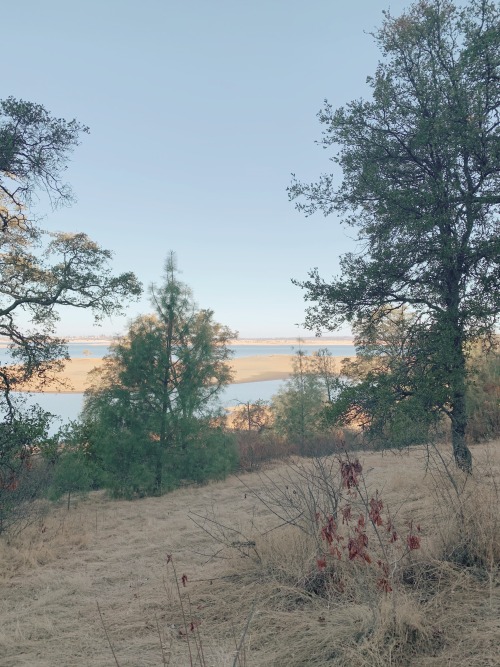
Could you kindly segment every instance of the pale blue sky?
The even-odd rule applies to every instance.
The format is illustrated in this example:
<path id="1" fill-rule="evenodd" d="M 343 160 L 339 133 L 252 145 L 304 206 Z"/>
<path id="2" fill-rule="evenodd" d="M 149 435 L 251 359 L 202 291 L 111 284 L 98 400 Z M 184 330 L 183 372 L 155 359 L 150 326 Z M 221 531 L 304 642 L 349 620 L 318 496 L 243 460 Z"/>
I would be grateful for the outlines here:
<path id="1" fill-rule="evenodd" d="M 352 247 L 352 241 L 334 218 L 303 218 L 288 201 L 286 191 L 292 171 L 302 180 L 314 180 L 321 172 L 330 171 L 329 155 L 314 143 L 322 134 L 316 115 L 326 97 L 335 107 L 367 94 L 366 76 L 374 72 L 379 55 L 368 32 L 381 23 L 383 8 L 398 14 L 411 3 L 403 0 L 352 0 L 348 2 L 329 0 L 143 0 L 139 3 L 128 0 L 28 0 L 1 4 L 3 62 L 0 97 L 12 96 L 41 103 L 57 116 L 78 119 L 92 130 L 73 156 L 67 175 L 78 199 L 77 205 L 48 215 L 44 226 L 51 230 L 83 231 L 114 252 L 115 271 L 133 270 L 145 286 L 159 279 L 168 250 L 176 251 L 183 280 L 191 286 L 199 306 L 213 308 L 216 319 L 239 331 L 241 337 L 298 336 L 305 331 L 296 325 L 304 320 L 304 300 L 300 289 L 291 285 L 290 278 L 305 278 L 309 269 L 317 265 L 325 278 L 337 273 L 339 255 Z M 127 319 L 106 320 L 98 330 L 87 313 L 65 310 L 59 330 L 62 335 L 112 335 L 123 331 Z M 146 298 L 128 308 L 128 318 L 150 309 Z"/>

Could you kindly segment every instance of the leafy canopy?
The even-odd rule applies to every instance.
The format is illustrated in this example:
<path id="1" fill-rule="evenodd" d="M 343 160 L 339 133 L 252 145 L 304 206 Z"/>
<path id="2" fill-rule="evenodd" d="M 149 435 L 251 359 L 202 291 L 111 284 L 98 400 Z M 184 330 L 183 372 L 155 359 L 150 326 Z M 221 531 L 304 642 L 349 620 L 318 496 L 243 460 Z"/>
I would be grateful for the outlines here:
<path id="1" fill-rule="evenodd" d="M 95 373 L 95 384 L 86 394 L 83 421 L 89 429 L 89 447 L 101 460 L 109 475 L 109 484 L 118 494 L 162 493 L 184 478 L 196 481 L 228 472 L 234 462 L 234 453 L 224 433 L 211 425 L 217 410 L 217 398 L 233 377 L 228 361 L 231 353 L 227 343 L 237 334 L 213 319 L 213 311 L 196 307 L 190 289 L 179 280 L 174 257 L 171 253 L 166 265 L 163 282 L 160 286 L 153 285 L 150 290 L 154 313 L 133 320 L 126 335 L 116 340 L 102 368 Z"/>
<path id="2" fill-rule="evenodd" d="M 429 365 L 428 390 L 437 392 L 441 408 L 451 419 L 455 459 L 460 466 L 470 471 L 471 457 L 465 442 L 466 415 L 466 343 L 479 337 L 492 336 L 500 310 L 500 241 L 498 217 L 500 200 L 500 14 L 496 3 L 485 0 L 472 0 L 461 10 L 450 0 L 419 0 L 398 18 L 386 12 L 382 26 L 374 35 L 382 56 L 374 75 L 368 79 L 372 94 L 370 100 L 356 100 L 336 110 L 327 102 L 318 116 L 325 129 L 321 143 L 325 149 L 339 149 L 332 158 L 344 174 L 339 186 L 332 174 L 323 174 L 317 183 L 305 184 L 294 179 L 288 194 L 308 216 L 316 211 L 340 215 L 343 222 L 357 230 L 358 250 L 341 257 L 341 275 L 327 283 L 315 269 L 301 285 L 306 291 L 306 298 L 313 303 L 307 313 L 306 326 L 317 331 L 334 329 L 346 322 L 368 328 L 387 310 L 410 306 L 417 319 L 426 352 L 434 357 Z"/>
<path id="3" fill-rule="evenodd" d="M 102 248 L 82 232 L 45 232 L 32 207 L 39 196 L 45 193 L 53 207 L 70 204 L 73 200 L 71 189 L 62 179 L 69 155 L 78 144 L 80 135 L 89 129 L 75 121 L 54 118 L 42 105 L 11 98 L 0 101 L 0 336 L 10 344 L 14 364 L 0 364 L 0 505 L 6 508 L 8 492 L 17 485 L 21 471 L 27 468 L 34 448 L 48 437 L 49 415 L 39 410 L 25 410 L 21 401 L 13 392 L 29 384 L 30 388 L 42 388 L 53 379 L 67 353 L 66 342 L 54 336 L 55 326 L 60 316 L 57 307 L 62 306 L 90 309 L 97 321 L 108 315 L 121 312 L 123 299 L 137 297 L 142 290 L 133 272 L 115 276 L 110 269 L 111 252 Z"/>

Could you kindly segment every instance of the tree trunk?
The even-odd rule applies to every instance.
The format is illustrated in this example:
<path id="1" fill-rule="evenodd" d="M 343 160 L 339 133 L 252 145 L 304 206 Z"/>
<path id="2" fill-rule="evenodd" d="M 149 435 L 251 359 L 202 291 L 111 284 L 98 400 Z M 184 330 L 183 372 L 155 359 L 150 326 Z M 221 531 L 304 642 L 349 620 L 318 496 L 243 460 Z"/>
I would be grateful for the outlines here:
<path id="1" fill-rule="evenodd" d="M 167 432 L 167 421 L 172 412 L 169 395 L 171 378 L 172 350 L 174 315 L 174 301 L 172 296 L 167 307 L 168 309 L 168 316 L 166 346 L 166 355 L 164 371 L 162 382 L 162 402 L 160 418 L 161 420 L 156 464 L 155 483 L 158 495 L 162 495 L 162 477 L 164 452 L 166 451 L 168 443 Z"/>
<path id="2" fill-rule="evenodd" d="M 463 272 L 463 257 L 456 259 L 448 273 L 446 282 L 448 287 L 447 301 L 448 309 L 447 313 L 448 319 L 444 331 L 444 339 L 448 337 L 449 345 L 450 364 L 447 370 L 449 380 L 451 409 L 450 413 L 452 429 L 452 446 L 455 461 L 458 467 L 468 474 L 472 473 L 472 456 L 465 439 L 467 423 L 466 390 L 466 379 L 467 373 L 464 349 L 464 327 L 460 312 L 461 295 L 460 290 L 460 277 Z M 449 337 L 445 335 L 449 332 Z"/>
<path id="3" fill-rule="evenodd" d="M 160 426 L 159 441 L 157 442 L 155 483 L 158 495 L 162 495 L 162 474 L 164 453 L 167 447 L 167 430 L 168 408 L 168 393 L 169 389 L 168 385 L 169 375 L 169 370 L 167 365 L 162 384 L 163 384 L 162 391 L 163 391 L 160 418 Z"/>
<path id="4" fill-rule="evenodd" d="M 155 464 L 155 489 L 157 494 L 161 496 L 162 494 L 162 477 L 163 467 L 161 457 L 161 449 L 158 453 Z"/>
<path id="5" fill-rule="evenodd" d="M 465 435 L 467 420 L 465 396 L 464 393 L 455 395 L 451 419 L 452 425 L 452 444 L 455 461 L 458 467 L 469 474 L 472 472 L 472 456 L 469 448 L 466 442 Z"/>
<path id="6" fill-rule="evenodd" d="M 452 373 L 452 378 L 451 413 L 450 413 L 452 429 L 452 444 L 455 461 L 458 467 L 469 474 L 472 472 L 472 456 L 466 441 L 467 413 L 466 400 L 466 369 L 465 358 L 461 342 L 455 341 L 456 345 L 455 350 L 456 359 Z"/>

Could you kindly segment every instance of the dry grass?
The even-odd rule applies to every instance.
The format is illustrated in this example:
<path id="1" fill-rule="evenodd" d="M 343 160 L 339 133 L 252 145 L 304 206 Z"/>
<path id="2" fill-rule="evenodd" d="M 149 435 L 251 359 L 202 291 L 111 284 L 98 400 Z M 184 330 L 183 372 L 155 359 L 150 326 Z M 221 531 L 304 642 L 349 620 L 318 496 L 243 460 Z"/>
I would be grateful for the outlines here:
<path id="1" fill-rule="evenodd" d="M 499 665 L 497 647 L 500 642 L 500 601 L 498 507 L 500 475 L 500 442 L 474 447 L 476 473 L 466 481 L 454 473 L 453 481 L 460 493 L 433 459 L 427 472 L 428 454 L 424 449 L 401 455 L 368 453 L 361 455 L 369 494 L 378 490 L 400 525 L 413 518 L 422 525 L 422 548 L 399 562 L 394 593 L 379 592 L 371 566 L 342 561 L 335 573 L 317 571 L 318 541 L 314 536 L 289 525 L 272 530 L 280 520 L 254 496 L 265 494 L 270 479 L 279 486 L 290 469 L 281 464 L 267 470 L 264 476 L 254 473 L 224 481 L 202 487 L 181 489 L 161 498 L 113 502 L 100 493 L 92 494 L 68 512 L 62 504 L 9 543 L 0 540 L 0 663 L 1 667 L 107 665 L 115 663 L 97 609 L 97 601 L 120 667 L 169 664 L 173 667 L 190 665 L 179 598 L 167 554 L 172 554 L 179 578 L 185 573 L 188 585 L 180 588 L 187 617 L 196 625 L 189 644 L 196 664 L 196 644 L 201 638 L 206 667 L 233 667 L 237 646 L 250 614 L 254 612 L 236 665 L 248 667 L 322 665 L 373 667 L 392 665 L 423 667 Z M 214 518 L 221 525 L 225 546 L 192 522 L 189 516 Z"/>

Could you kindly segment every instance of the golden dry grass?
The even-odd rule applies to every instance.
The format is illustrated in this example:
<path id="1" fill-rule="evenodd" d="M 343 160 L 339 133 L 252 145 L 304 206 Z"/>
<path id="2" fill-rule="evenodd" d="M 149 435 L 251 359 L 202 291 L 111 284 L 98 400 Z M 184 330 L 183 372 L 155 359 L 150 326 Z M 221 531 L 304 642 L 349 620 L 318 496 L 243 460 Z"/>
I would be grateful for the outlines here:
<path id="1" fill-rule="evenodd" d="M 182 488 L 163 497 L 132 501 L 112 501 L 100 492 L 78 501 L 68 513 L 62 501 L 44 520 L 8 543 L 0 540 L 0 666 L 5 667 L 104 666 L 115 664 L 97 609 L 97 602 L 121 667 L 163 665 L 159 629 L 165 662 L 173 667 L 190 665 L 179 598 L 167 554 L 172 554 L 178 576 L 187 575 L 187 586 L 181 589 L 188 621 L 194 620 L 197 629 L 189 635 L 193 661 L 196 657 L 195 638 L 201 637 L 206 666 L 233 666 L 236 645 L 251 613 L 251 621 L 244 641 L 245 657 L 239 664 L 251 667 L 315 665 L 362 666 L 411 665 L 416 667 L 477 666 L 499 665 L 500 607 L 498 504 L 495 485 L 500 479 L 500 442 L 474 447 L 476 471 L 457 497 L 435 464 L 426 473 L 427 453 L 423 448 L 404 455 L 369 453 L 360 455 L 370 493 L 378 490 L 401 525 L 411 517 L 422 524 L 422 548 L 399 565 L 400 584 L 392 595 L 377 591 L 370 568 L 344 561 L 339 568 L 343 589 L 318 592 L 321 579 L 316 566 L 317 542 L 291 525 L 267 532 L 280 522 L 253 494 L 264 494 L 269 483 L 279 485 L 293 472 L 282 463 L 261 474 L 255 473 L 198 488 Z M 453 560 L 467 535 L 485 560 L 464 566 Z M 193 521 L 204 523 L 202 517 L 215 518 L 219 525 L 204 522 L 207 529 L 240 548 L 223 547 Z M 464 521 L 456 523 L 460 511 Z"/>

